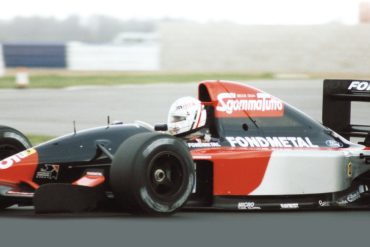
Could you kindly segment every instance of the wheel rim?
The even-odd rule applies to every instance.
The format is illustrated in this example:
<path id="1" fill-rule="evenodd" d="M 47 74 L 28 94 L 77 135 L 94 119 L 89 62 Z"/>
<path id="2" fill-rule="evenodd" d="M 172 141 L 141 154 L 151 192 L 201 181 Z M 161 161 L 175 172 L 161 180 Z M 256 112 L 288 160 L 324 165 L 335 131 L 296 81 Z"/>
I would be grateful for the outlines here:
<path id="1" fill-rule="evenodd" d="M 0 160 L 1 160 L 15 154 L 19 152 L 19 148 L 16 147 L 16 146 L 9 144 L 0 144 Z"/>
<path id="2" fill-rule="evenodd" d="M 158 198 L 164 201 L 168 201 L 177 196 L 183 186 L 184 180 L 184 165 L 182 160 L 176 154 L 171 152 L 166 151 L 157 154 L 151 161 L 149 165 L 148 174 L 150 191 Z"/>

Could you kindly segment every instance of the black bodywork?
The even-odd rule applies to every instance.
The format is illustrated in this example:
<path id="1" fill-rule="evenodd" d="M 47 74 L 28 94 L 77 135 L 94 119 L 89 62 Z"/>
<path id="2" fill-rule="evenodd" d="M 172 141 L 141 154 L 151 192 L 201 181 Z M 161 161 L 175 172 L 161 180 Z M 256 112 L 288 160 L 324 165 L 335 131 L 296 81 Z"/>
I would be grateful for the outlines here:
<path id="1" fill-rule="evenodd" d="M 108 177 L 109 171 L 109 165 L 112 160 L 108 157 L 109 153 L 114 154 L 122 143 L 131 136 L 142 133 L 151 131 L 139 125 L 131 124 L 120 124 L 118 125 L 110 125 L 106 127 L 102 127 L 75 133 L 58 138 L 36 147 L 39 157 L 39 164 L 33 181 L 39 184 L 52 183 L 71 183 L 82 177 L 86 170 L 93 170 L 100 169 L 104 170 L 104 175 Z M 36 173 L 53 164 L 60 165 L 59 174 L 53 177 L 38 177 Z M 104 151 L 109 151 L 108 156 Z"/>

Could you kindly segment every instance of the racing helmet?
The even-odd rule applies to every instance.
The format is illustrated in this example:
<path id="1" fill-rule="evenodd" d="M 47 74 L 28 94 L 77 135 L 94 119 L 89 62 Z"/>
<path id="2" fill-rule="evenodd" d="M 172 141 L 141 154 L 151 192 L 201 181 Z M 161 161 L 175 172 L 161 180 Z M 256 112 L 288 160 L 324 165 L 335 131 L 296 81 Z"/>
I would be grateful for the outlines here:
<path id="1" fill-rule="evenodd" d="M 169 111 L 167 123 L 168 127 L 168 132 L 172 135 L 186 135 L 195 132 L 206 124 L 207 115 L 203 105 L 199 100 L 193 97 L 187 96 L 189 97 L 183 97 L 176 100 L 171 106 Z"/>

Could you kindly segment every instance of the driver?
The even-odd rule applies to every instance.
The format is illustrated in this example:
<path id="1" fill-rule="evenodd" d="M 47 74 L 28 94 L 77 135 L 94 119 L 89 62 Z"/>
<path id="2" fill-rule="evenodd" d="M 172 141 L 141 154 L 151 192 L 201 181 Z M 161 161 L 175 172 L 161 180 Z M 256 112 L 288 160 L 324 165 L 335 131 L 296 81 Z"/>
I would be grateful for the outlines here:
<path id="1" fill-rule="evenodd" d="M 193 97 L 188 96 L 177 99 L 171 106 L 169 111 L 167 123 L 168 129 L 169 134 L 186 139 L 189 142 L 211 142 L 211 137 L 208 128 L 205 128 L 207 118 L 207 114 L 205 109 L 201 102 L 197 99 Z"/>

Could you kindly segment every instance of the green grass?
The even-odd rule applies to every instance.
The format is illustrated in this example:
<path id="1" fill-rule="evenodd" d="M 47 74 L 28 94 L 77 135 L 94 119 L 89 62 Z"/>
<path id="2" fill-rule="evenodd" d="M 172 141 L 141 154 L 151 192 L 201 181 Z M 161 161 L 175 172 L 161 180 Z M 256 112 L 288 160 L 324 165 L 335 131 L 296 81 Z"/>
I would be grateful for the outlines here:
<path id="1" fill-rule="evenodd" d="M 159 83 L 165 83 L 169 82 L 174 83 L 197 82 L 204 80 L 238 80 L 263 79 L 268 79 L 273 77 L 273 75 L 269 73 L 258 74 L 236 73 L 158 73 L 155 72 L 151 73 L 146 72 L 140 73 L 130 73 L 118 72 L 106 73 L 108 72 L 100 73 L 81 73 L 65 72 L 67 73 L 43 74 L 30 74 L 30 88 L 61 88 L 73 86 L 94 85 L 111 85 L 134 84 Z M 15 88 L 15 75 L 9 75 L 4 77 L 0 78 L 0 89 L 9 88 Z"/>
<path id="2" fill-rule="evenodd" d="M 44 135 L 38 135 L 32 134 L 28 134 L 26 135 L 32 144 L 34 146 L 47 141 L 52 139 L 55 137 Z"/>

